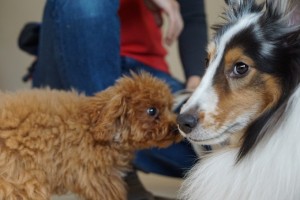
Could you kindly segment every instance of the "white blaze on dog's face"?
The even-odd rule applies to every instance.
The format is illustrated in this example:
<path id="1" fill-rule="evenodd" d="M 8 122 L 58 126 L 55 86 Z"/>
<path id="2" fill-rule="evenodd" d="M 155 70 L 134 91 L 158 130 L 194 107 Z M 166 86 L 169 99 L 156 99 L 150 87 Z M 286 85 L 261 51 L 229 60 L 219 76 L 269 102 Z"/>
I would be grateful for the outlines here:
<path id="1" fill-rule="evenodd" d="M 244 15 L 237 23 L 222 30 L 208 46 L 208 66 L 205 74 L 200 84 L 191 97 L 183 107 L 181 111 L 181 116 L 177 120 L 179 124 L 180 132 L 191 141 L 200 144 L 213 144 L 225 142 L 233 135 L 242 132 L 261 112 L 278 99 L 279 93 L 276 78 L 261 72 L 257 69 L 257 65 L 256 61 L 249 53 L 248 45 L 243 45 L 248 42 L 251 43 L 251 34 L 244 39 L 243 33 L 256 28 L 255 26 L 258 22 L 260 15 L 254 14 Z M 264 54 L 269 54 L 271 50 L 271 44 L 261 45 L 260 51 Z M 190 118 L 186 123 L 186 117 Z"/>

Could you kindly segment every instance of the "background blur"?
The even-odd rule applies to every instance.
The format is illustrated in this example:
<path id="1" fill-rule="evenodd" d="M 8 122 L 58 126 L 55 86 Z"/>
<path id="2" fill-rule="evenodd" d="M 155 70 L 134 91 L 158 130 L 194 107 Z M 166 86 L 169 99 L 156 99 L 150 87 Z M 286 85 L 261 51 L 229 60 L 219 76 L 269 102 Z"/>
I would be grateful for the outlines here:
<path id="1" fill-rule="evenodd" d="M 28 65 L 30 65 L 34 58 L 22 51 L 17 46 L 17 39 L 20 32 L 25 23 L 32 21 L 41 21 L 43 8 L 45 1 L 43 0 L 0 0 L 0 90 L 8 90 L 13 91 L 22 88 L 30 88 L 30 83 L 22 83 L 22 76 L 26 73 Z M 206 0 L 206 9 L 208 24 L 210 26 L 220 20 L 219 14 L 223 11 L 223 0 Z M 181 64 L 178 57 L 177 44 L 173 44 L 170 48 L 167 59 L 170 64 L 173 75 L 181 80 L 184 80 Z"/>

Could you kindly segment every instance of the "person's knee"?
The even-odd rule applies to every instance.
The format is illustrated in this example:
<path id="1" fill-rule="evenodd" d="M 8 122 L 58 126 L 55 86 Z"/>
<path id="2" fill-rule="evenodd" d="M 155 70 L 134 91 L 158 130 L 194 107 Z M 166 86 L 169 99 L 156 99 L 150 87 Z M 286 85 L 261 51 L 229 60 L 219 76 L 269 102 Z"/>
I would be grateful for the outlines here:
<path id="1" fill-rule="evenodd" d="M 119 0 L 100 0 L 102 1 L 96 0 L 75 0 L 77 1 L 71 0 L 62 0 L 65 1 L 60 3 L 63 5 L 57 7 L 59 14 L 62 18 L 70 20 L 71 19 L 82 19 L 95 18 L 99 18 L 99 20 L 103 19 L 107 19 L 115 17 L 118 11 L 119 4 Z"/>

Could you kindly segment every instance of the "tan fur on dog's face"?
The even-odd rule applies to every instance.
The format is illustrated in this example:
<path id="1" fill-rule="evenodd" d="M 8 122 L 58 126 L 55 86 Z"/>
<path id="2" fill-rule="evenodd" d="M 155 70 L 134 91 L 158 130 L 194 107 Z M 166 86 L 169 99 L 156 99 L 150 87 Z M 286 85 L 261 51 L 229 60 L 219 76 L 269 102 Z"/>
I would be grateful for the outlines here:
<path id="1" fill-rule="evenodd" d="M 133 74 L 132 78 L 126 77 L 120 79 L 114 87 L 109 88 L 105 91 L 100 93 L 93 98 L 88 109 L 91 114 L 93 125 L 93 130 L 98 129 L 93 137 L 99 141 L 109 141 L 113 143 L 122 145 L 125 148 L 130 148 L 135 149 L 146 148 L 155 146 L 159 147 L 163 147 L 167 146 L 181 138 L 177 130 L 175 120 L 175 114 L 171 112 L 173 97 L 167 85 L 163 82 L 146 74 L 137 75 Z"/>
<path id="2" fill-rule="evenodd" d="M 189 140 L 203 144 L 211 144 L 220 143 L 226 141 L 233 136 L 240 138 L 243 131 L 248 125 L 262 113 L 276 103 L 281 95 L 281 91 L 278 80 L 270 75 L 257 70 L 255 61 L 251 57 L 247 56 L 241 47 L 235 47 L 225 51 L 222 59 L 221 64 L 215 72 L 213 80 L 208 80 L 207 74 L 203 79 L 199 87 L 184 107 L 181 113 L 192 113 L 198 117 L 198 123 L 191 133 L 186 134 L 181 131 Z M 240 77 L 235 74 L 236 66 L 240 63 L 245 63 L 248 67 L 248 71 Z M 209 71 L 216 56 L 215 44 L 210 44 L 208 53 L 210 58 Z"/>

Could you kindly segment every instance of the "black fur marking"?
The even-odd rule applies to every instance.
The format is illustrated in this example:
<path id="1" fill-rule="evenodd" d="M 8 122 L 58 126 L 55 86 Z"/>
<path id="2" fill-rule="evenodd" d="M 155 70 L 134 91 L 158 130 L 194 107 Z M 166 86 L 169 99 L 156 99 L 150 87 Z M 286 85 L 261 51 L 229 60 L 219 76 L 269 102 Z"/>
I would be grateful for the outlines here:
<path id="1" fill-rule="evenodd" d="M 264 73 L 267 73 L 278 78 L 281 87 L 282 95 L 279 101 L 269 110 L 264 113 L 249 126 L 243 139 L 243 144 L 240 150 L 237 160 L 239 161 L 251 151 L 265 134 L 265 126 L 268 122 L 274 124 L 269 124 L 269 126 L 275 126 L 278 120 L 272 118 L 282 116 L 283 108 L 291 94 L 299 83 L 300 67 L 300 41 L 299 36 L 300 30 L 293 30 L 290 32 L 286 32 L 288 28 L 286 26 L 285 31 L 281 32 L 281 30 L 287 25 L 278 23 L 279 16 L 274 13 L 266 12 L 266 14 L 262 17 L 260 27 L 261 34 L 264 36 L 264 41 L 260 42 L 268 42 L 273 44 L 272 52 L 268 55 L 263 52 L 261 52 L 255 56 L 251 53 L 253 49 L 246 51 L 253 59 L 253 56 L 257 65 L 257 69 Z M 255 32 L 250 33 L 255 35 Z"/>
<path id="2" fill-rule="evenodd" d="M 274 116 L 278 117 L 283 114 L 278 112 L 284 112 L 284 109 L 278 109 L 283 106 L 299 83 L 300 67 L 300 41 L 299 37 L 293 41 L 286 42 L 290 39 L 287 34 L 286 37 L 282 37 L 278 38 L 277 44 L 273 50 L 271 57 L 263 57 L 263 59 L 258 60 L 261 64 L 257 67 L 260 71 L 271 74 L 277 77 L 280 82 L 281 87 L 282 95 L 280 99 L 274 107 L 264 113 L 248 127 L 238 158 L 238 160 L 242 159 L 249 151 L 255 147 L 255 146 L 264 135 L 265 131 L 261 132 L 264 128 L 265 124 Z M 278 120 L 271 119 L 273 123 Z M 293 35 L 295 33 L 290 33 Z"/>

